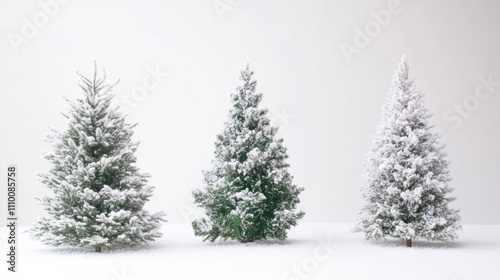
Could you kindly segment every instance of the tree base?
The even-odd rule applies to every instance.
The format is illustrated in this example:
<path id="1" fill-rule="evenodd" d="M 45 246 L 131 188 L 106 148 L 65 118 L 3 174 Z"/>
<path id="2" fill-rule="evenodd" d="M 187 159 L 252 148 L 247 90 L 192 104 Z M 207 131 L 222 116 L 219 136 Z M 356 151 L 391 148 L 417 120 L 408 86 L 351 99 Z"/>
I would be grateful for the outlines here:
<path id="1" fill-rule="evenodd" d="M 412 239 L 406 239 L 406 247 L 412 247 Z"/>
<path id="2" fill-rule="evenodd" d="M 100 247 L 95 247 L 95 252 L 99 252 L 100 253 L 101 251 L 101 247 L 99 246 Z"/>

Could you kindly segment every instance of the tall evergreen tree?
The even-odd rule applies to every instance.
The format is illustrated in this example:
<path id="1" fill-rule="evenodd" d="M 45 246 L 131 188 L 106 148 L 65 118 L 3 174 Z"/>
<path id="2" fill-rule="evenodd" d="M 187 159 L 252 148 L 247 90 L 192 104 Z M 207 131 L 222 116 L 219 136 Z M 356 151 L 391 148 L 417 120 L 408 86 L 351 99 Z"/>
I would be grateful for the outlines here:
<path id="1" fill-rule="evenodd" d="M 421 238 L 433 241 L 441 241 L 452 240 L 458 238 L 457 231 L 461 228 L 458 210 L 451 209 L 448 204 L 455 199 L 447 195 L 453 190 L 448 184 L 451 179 L 448 170 L 449 163 L 445 158 L 444 146 L 438 143 L 439 135 L 430 131 L 433 127 L 428 124 L 430 115 L 424 104 L 424 95 L 416 89 L 417 83 L 414 77 L 409 77 L 409 68 L 404 55 L 393 77 L 393 86 L 388 95 L 388 100 L 383 109 L 382 122 L 374 138 L 374 146 L 368 157 L 368 163 L 366 167 L 368 184 L 363 190 L 363 195 L 366 200 L 366 204 L 363 208 L 356 226 L 356 230 L 364 233 L 367 239 L 380 239 L 388 236 L 406 240 L 406 245 L 410 247 L 413 239 Z"/>
<path id="2" fill-rule="evenodd" d="M 142 208 L 152 195 L 154 187 L 147 185 L 148 175 L 140 172 L 135 165 L 136 159 L 135 153 L 139 142 L 133 142 L 132 138 L 134 125 L 127 124 L 116 107 L 111 106 L 113 85 L 106 84 L 105 75 L 98 77 L 96 67 L 92 80 L 80 75 L 80 87 L 83 91 L 83 98 L 70 102 L 70 112 L 65 116 L 68 120 L 68 127 L 62 132 L 55 131 L 46 138 L 54 149 L 44 157 L 53 165 L 49 172 L 39 175 L 40 181 L 53 192 L 52 196 L 43 197 L 40 201 L 50 216 L 42 218 L 37 222 L 32 230 L 33 237 L 46 244 L 53 245 L 89 246 L 100 252 L 103 246 L 110 247 L 116 245 L 133 245 L 145 243 L 161 236 L 159 231 L 164 214 L 160 212 L 152 215 Z"/>
<path id="3" fill-rule="evenodd" d="M 243 85 L 238 87 L 235 94 L 231 94 L 232 108 L 222 133 L 218 135 L 215 145 L 215 158 L 212 171 L 204 172 L 205 191 L 197 190 L 193 192 L 196 206 L 205 208 L 207 217 L 194 221 L 192 225 L 196 236 L 203 236 L 205 240 L 215 241 L 218 237 L 224 240 L 232 239 L 242 242 L 270 239 L 284 240 L 287 236 L 287 230 L 296 225 L 298 220 L 304 216 L 304 212 L 295 210 L 296 206 L 299 202 L 298 194 L 303 190 L 292 183 L 293 178 L 288 171 L 289 164 L 285 162 L 288 157 L 282 139 L 278 139 L 276 135 L 278 128 L 270 126 L 270 121 L 266 115 L 269 110 L 258 108 L 263 94 L 255 93 L 257 81 L 252 80 L 253 73 L 248 66 L 241 73 L 241 78 Z"/>

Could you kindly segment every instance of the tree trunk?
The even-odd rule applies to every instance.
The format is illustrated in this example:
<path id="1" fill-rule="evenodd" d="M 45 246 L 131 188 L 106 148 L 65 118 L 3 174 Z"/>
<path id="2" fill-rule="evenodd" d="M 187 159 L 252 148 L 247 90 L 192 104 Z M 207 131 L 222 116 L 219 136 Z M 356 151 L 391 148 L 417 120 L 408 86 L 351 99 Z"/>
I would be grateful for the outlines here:
<path id="1" fill-rule="evenodd" d="M 254 242 L 254 240 L 248 239 L 243 239 L 239 241 L 242 243 L 247 243 Z"/>
<path id="2" fill-rule="evenodd" d="M 99 247 L 95 247 L 95 252 L 101 252 L 101 246 L 97 246 Z"/>
<path id="3" fill-rule="evenodd" d="M 406 246 L 408 247 L 412 247 L 412 239 L 410 238 L 411 239 L 406 239 Z"/>

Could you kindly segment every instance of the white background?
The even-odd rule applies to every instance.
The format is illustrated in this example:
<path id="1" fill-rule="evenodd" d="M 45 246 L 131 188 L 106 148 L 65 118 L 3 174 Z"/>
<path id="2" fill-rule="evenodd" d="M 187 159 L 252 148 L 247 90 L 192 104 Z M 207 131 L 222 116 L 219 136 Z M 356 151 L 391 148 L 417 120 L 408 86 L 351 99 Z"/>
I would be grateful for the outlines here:
<path id="1" fill-rule="evenodd" d="M 20 170 L 19 215 L 24 226 L 44 213 L 33 197 L 50 194 L 35 178 L 35 170 L 46 171 L 51 167 L 41 154 L 50 147 L 42 140 L 49 127 L 65 129 L 65 119 L 60 113 L 67 112 L 68 106 L 63 97 L 75 99 L 81 96 L 76 71 L 88 76 L 92 74 L 94 58 L 100 69 L 106 68 L 110 82 L 121 79 L 115 90 L 118 102 L 128 96 L 136 99 L 127 120 L 139 123 L 134 139 L 142 142 L 137 153 L 139 167 L 152 175 L 150 183 L 156 187 L 154 197 L 145 207 L 152 211 L 165 210 L 171 223 L 189 222 L 193 216 L 191 190 L 203 187 L 201 170 L 210 168 L 216 135 L 221 129 L 230 108 L 229 95 L 238 84 L 238 73 L 249 61 L 258 82 L 258 91 L 264 94 L 263 106 L 270 109 L 270 116 L 280 128 L 279 135 L 284 138 L 296 184 L 305 187 L 299 207 L 306 212 L 305 222 L 353 222 L 362 203 L 358 188 L 364 184 L 362 164 L 371 144 L 370 135 L 374 134 L 394 70 L 402 54 L 406 53 L 412 74 L 417 74 L 420 90 L 426 94 L 426 104 L 434 115 L 431 120 L 445 136 L 457 201 L 452 206 L 460 209 L 464 224 L 499 224 L 500 170 L 500 87 L 494 87 L 484 100 L 475 99 L 474 92 L 481 84 L 478 77 L 500 81 L 499 1 L 419 1 L 401 0 L 398 9 L 382 27 L 371 14 L 387 9 L 389 1 L 291 1 L 226 1 L 234 4 L 230 11 L 216 13 L 213 0 L 187 1 L 70 1 L 65 4 L 57 4 L 58 10 L 44 22 L 43 10 L 38 1 L 0 0 L 0 78 L 1 110 L 0 165 L 4 183 L 8 164 L 17 164 Z M 356 28 L 363 29 L 372 27 L 370 40 L 348 59 L 340 49 L 343 43 L 355 46 Z M 137 98 L 137 88 L 149 74 L 148 69 L 158 69 L 169 74 L 141 98 Z M 446 112 L 465 101 L 472 110 L 459 124 L 443 117 Z M 27 21 L 35 24 L 36 30 L 24 36 Z M 13 36 L 23 36 L 25 41 L 18 45 L 11 43 Z M 5 209 L 6 190 L 1 192 L 0 209 Z M 483 86 L 481 93 L 489 93 Z"/>

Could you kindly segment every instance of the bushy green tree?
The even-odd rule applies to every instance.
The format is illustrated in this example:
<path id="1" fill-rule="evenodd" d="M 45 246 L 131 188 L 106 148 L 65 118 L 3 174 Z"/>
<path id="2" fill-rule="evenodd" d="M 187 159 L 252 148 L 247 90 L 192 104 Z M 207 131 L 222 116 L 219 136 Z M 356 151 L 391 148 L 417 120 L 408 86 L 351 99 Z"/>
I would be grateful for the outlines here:
<path id="1" fill-rule="evenodd" d="M 54 149 L 46 155 L 52 166 L 49 172 L 39 175 L 40 181 L 52 191 L 52 195 L 39 199 L 50 216 L 39 219 L 32 231 L 33 237 L 46 244 L 55 245 L 89 246 L 100 252 L 102 246 L 131 245 L 145 243 L 161 236 L 159 231 L 164 214 L 158 213 L 152 215 L 142 208 L 152 195 L 154 187 L 147 185 L 148 175 L 140 172 L 135 165 L 136 159 L 135 153 L 139 142 L 132 142 L 133 128 L 136 126 L 125 123 L 124 116 L 118 112 L 118 107 L 111 106 L 113 85 L 106 84 L 105 77 L 98 77 L 96 68 L 92 80 L 80 75 L 80 86 L 83 91 L 83 97 L 75 102 L 69 101 L 71 109 L 67 115 L 68 125 L 62 132 L 54 131 L 48 138 Z"/>
<path id="2" fill-rule="evenodd" d="M 283 145 L 283 140 L 276 137 L 277 128 L 271 126 L 267 114 L 268 110 L 259 108 L 259 104 L 262 98 L 262 94 L 256 93 L 256 81 L 252 80 L 253 73 L 247 65 L 246 69 L 240 73 L 243 85 L 238 87 L 236 93 L 231 95 L 232 107 L 222 133 L 218 135 L 215 145 L 215 159 L 213 163 L 213 169 L 204 173 L 206 189 L 194 191 L 195 204 L 205 209 L 207 217 L 194 221 L 192 225 L 196 236 L 203 236 L 204 240 L 233 239 L 242 242 L 250 242 L 258 240 L 271 239 L 284 240 L 287 236 L 287 230 L 296 225 L 298 220 L 304 216 L 304 212 L 295 210 L 296 206 L 299 202 L 298 194 L 303 190 L 292 183 L 293 178 L 288 171 L 287 157 L 286 149 Z"/>

